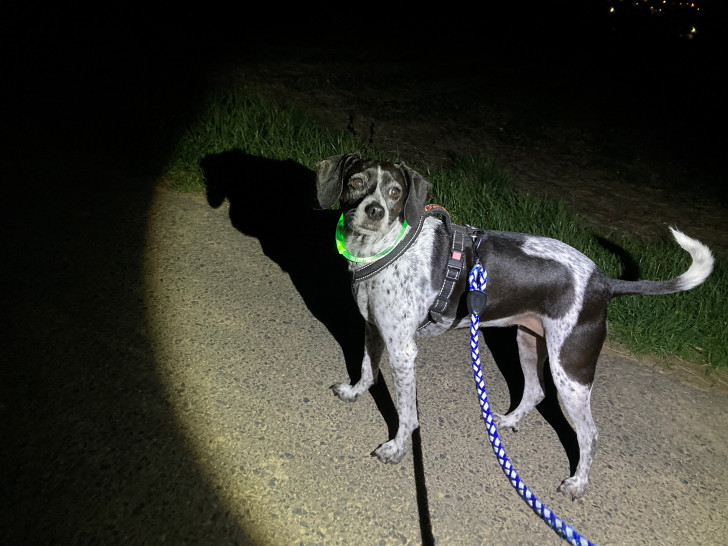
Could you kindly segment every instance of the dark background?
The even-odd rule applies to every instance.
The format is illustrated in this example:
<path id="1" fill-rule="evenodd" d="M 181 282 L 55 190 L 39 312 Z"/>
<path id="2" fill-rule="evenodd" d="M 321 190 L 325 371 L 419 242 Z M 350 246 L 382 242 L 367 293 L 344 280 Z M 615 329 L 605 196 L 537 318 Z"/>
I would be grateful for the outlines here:
<path id="1" fill-rule="evenodd" d="M 199 106 L 210 69 L 263 54 L 272 56 L 323 48 L 339 55 L 398 58 L 405 67 L 408 60 L 437 59 L 433 66 L 447 67 L 449 62 L 480 72 L 497 65 L 519 72 L 526 87 L 531 74 L 613 99 L 628 128 L 649 128 L 665 136 L 654 144 L 669 153 L 678 148 L 688 161 L 721 173 L 725 141 L 725 70 L 719 53 L 724 42 L 724 2 L 703 2 L 695 39 L 681 38 L 682 17 L 661 22 L 638 10 L 609 19 L 603 2 L 484 2 L 470 8 L 448 7 L 432 13 L 365 4 L 308 5 L 297 13 L 278 5 L 268 10 L 242 3 L 232 12 L 208 3 L 193 6 L 107 5 L 103 3 L 4 3 L 0 31 L 2 54 L 2 210 L 0 226 L 3 232 L 2 305 L 4 319 L 0 395 L 1 476 L 0 533 L 9 543 L 150 542 L 165 536 L 172 542 L 203 537 L 211 543 L 246 540 L 226 516 L 184 446 L 155 375 L 153 349 L 141 330 L 145 320 L 142 269 L 146 222 L 153 186 L 181 129 Z"/>
<path id="2" fill-rule="evenodd" d="M 50 132 L 65 140 L 73 132 L 99 145 L 99 135 L 110 151 L 127 156 L 134 142 L 150 160 L 149 140 L 159 154 L 158 145 L 183 123 L 196 104 L 206 71 L 225 62 L 242 60 L 254 50 L 259 54 L 262 45 L 287 46 L 303 51 L 309 46 L 324 46 L 342 54 L 360 55 L 364 50 L 402 59 L 442 58 L 472 65 L 473 71 L 486 70 L 494 63 L 546 75 L 598 93 L 600 88 L 631 111 L 637 109 L 656 123 L 672 120 L 668 129 L 694 150 L 708 145 L 711 154 L 722 149 L 723 95 L 726 74 L 720 53 L 725 42 L 726 6 L 718 0 L 702 0 L 700 12 L 675 6 L 664 15 L 650 15 L 646 6 L 659 3 L 627 2 L 554 0 L 513 2 L 481 2 L 470 7 L 402 8 L 376 5 L 328 4 L 273 8 L 242 5 L 224 10 L 210 4 L 185 9 L 178 5 L 127 5 L 110 7 L 96 3 L 52 4 L 16 3 L 4 8 L 2 40 L 5 88 L 12 100 L 4 101 L 4 125 L 11 131 L 25 131 L 34 136 Z M 693 25 L 699 30 L 691 40 L 685 36 Z"/>

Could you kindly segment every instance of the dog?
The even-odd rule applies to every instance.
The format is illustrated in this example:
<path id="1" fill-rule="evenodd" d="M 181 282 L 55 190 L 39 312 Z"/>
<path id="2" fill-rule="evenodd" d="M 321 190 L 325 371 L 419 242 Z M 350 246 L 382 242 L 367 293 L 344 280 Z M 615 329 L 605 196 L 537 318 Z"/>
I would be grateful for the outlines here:
<path id="1" fill-rule="evenodd" d="M 544 398 L 543 368 L 548 356 L 552 378 L 565 408 L 575 425 L 579 448 L 579 462 L 574 475 L 563 480 L 557 490 L 574 500 L 585 494 L 598 436 L 591 412 L 590 401 L 596 363 L 607 334 L 606 314 L 609 301 L 616 296 L 641 294 L 658 295 L 688 290 L 702 284 L 713 270 L 713 257 L 707 246 L 670 227 L 676 243 L 692 256 L 692 264 L 682 275 L 666 281 L 626 281 L 609 278 L 585 255 L 559 240 L 532 235 L 455 226 L 433 214 L 425 214 L 425 205 L 431 182 L 406 165 L 368 160 L 355 153 L 328 157 L 316 165 L 316 192 L 320 208 L 329 209 L 338 203 L 342 213 L 338 234 L 340 250 L 350 261 L 353 295 L 365 322 L 365 348 L 360 378 L 355 384 L 337 383 L 330 387 L 338 398 L 352 403 L 377 381 L 382 354 L 386 349 L 396 392 L 396 405 L 399 422 L 395 437 L 379 446 L 372 454 L 385 463 L 398 463 L 405 454 L 412 432 L 419 426 L 416 404 L 415 360 L 417 355 L 416 337 L 436 335 L 453 328 L 470 326 L 466 304 L 466 276 L 477 252 L 488 275 L 487 304 L 480 315 L 480 327 L 516 326 L 520 363 L 525 382 L 523 397 L 517 408 L 507 415 L 494 415 L 498 428 L 518 430 L 518 422 Z"/>

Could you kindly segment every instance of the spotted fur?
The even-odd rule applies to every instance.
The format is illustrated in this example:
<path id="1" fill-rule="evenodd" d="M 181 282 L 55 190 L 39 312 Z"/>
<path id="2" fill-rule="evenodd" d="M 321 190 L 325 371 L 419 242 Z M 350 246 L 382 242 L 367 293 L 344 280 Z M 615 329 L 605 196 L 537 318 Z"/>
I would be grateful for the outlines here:
<path id="1" fill-rule="evenodd" d="M 608 278 L 589 258 L 561 241 L 538 236 L 506 232 L 486 231 L 478 250 L 488 274 L 488 303 L 480 318 L 481 327 L 516 326 L 520 362 L 525 381 L 523 397 L 517 408 L 507 415 L 496 415 L 498 427 L 517 430 L 519 421 L 544 398 L 544 364 L 548 356 L 553 380 L 566 410 L 575 425 L 581 455 L 575 474 L 562 482 L 558 489 L 571 498 L 581 497 L 586 490 L 598 436 L 589 405 L 596 362 L 607 333 L 606 309 L 611 298 L 626 294 L 664 294 L 691 289 L 705 281 L 713 269 L 713 258 L 708 247 L 672 228 L 677 243 L 694 259 L 688 271 L 669 281 L 624 281 Z M 354 284 L 353 291 L 359 310 L 366 321 L 365 350 L 360 379 L 355 385 L 340 383 L 331 386 L 336 396 L 345 401 L 354 401 L 377 381 L 381 356 L 386 349 L 395 386 L 399 428 L 394 438 L 380 445 L 372 454 L 387 464 L 400 461 L 406 452 L 410 436 L 417 427 L 415 360 L 417 355 L 416 336 L 437 334 L 449 327 L 419 330 L 439 290 L 449 254 L 449 241 L 443 222 L 428 216 L 420 234 L 408 250 L 383 270 Z M 348 252 L 361 256 L 371 256 L 393 244 L 406 219 L 409 231 L 421 218 L 430 182 L 405 165 L 363 159 L 356 153 L 324 159 L 317 167 L 317 192 L 321 208 L 329 208 L 338 202 L 344 213 Z M 469 327 L 464 304 L 460 306 L 451 327 Z M 453 296 L 463 301 L 467 289 L 461 283 Z M 471 267 L 473 251 L 469 250 L 467 267 Z M 363 265 L 351 262 L 352 272 Z"/>

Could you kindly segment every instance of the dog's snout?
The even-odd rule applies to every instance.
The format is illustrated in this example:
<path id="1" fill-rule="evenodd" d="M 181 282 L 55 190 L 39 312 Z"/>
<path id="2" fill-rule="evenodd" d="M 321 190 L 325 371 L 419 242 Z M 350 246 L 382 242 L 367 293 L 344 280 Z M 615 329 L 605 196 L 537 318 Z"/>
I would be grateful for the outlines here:
<path id="1" fill-rule="evenodd" d="M 384 208 L 380 204 L 376 203 L 371 203 L 365 207 L 365 212 L 368 218 L 373 221 L 380 221 L 384 216 Z"/>

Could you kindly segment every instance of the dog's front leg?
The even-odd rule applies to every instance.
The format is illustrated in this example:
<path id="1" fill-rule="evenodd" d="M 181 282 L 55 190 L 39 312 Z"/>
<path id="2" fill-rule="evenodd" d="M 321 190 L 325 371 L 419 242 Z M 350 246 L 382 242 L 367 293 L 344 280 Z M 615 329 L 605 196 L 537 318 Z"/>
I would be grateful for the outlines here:
<path id="1" fill-rule="evenodd" d="M 398 463 L 404 455 L 412 432 L 419 426 L 416 403 L 416 385 L 415 362 L 417 351 L 415 340 L 411 338 L 405 342 L 393 344 L 391 341 L 387 344 L 390 367 L 396 392 L 396 403 L 399 423 L 395 438 L 379 446 L 372 454 L 385 463 Z"/>
<path id="2" fill-rule="evenodd" d="M 331 386 L 334 393 L 339 399 L 350 402 L 357 400 L 359 396 L 368 390 L 377 380 L 379 376 L 379 366 L 384 347 L 384 343 L 377 327 L 366 321 L 365 330 L 365 346 L 364 355 L 361 368 L 361 376 L 358 382 L 352 386 L 344 383 L 337 383 Z"/>

